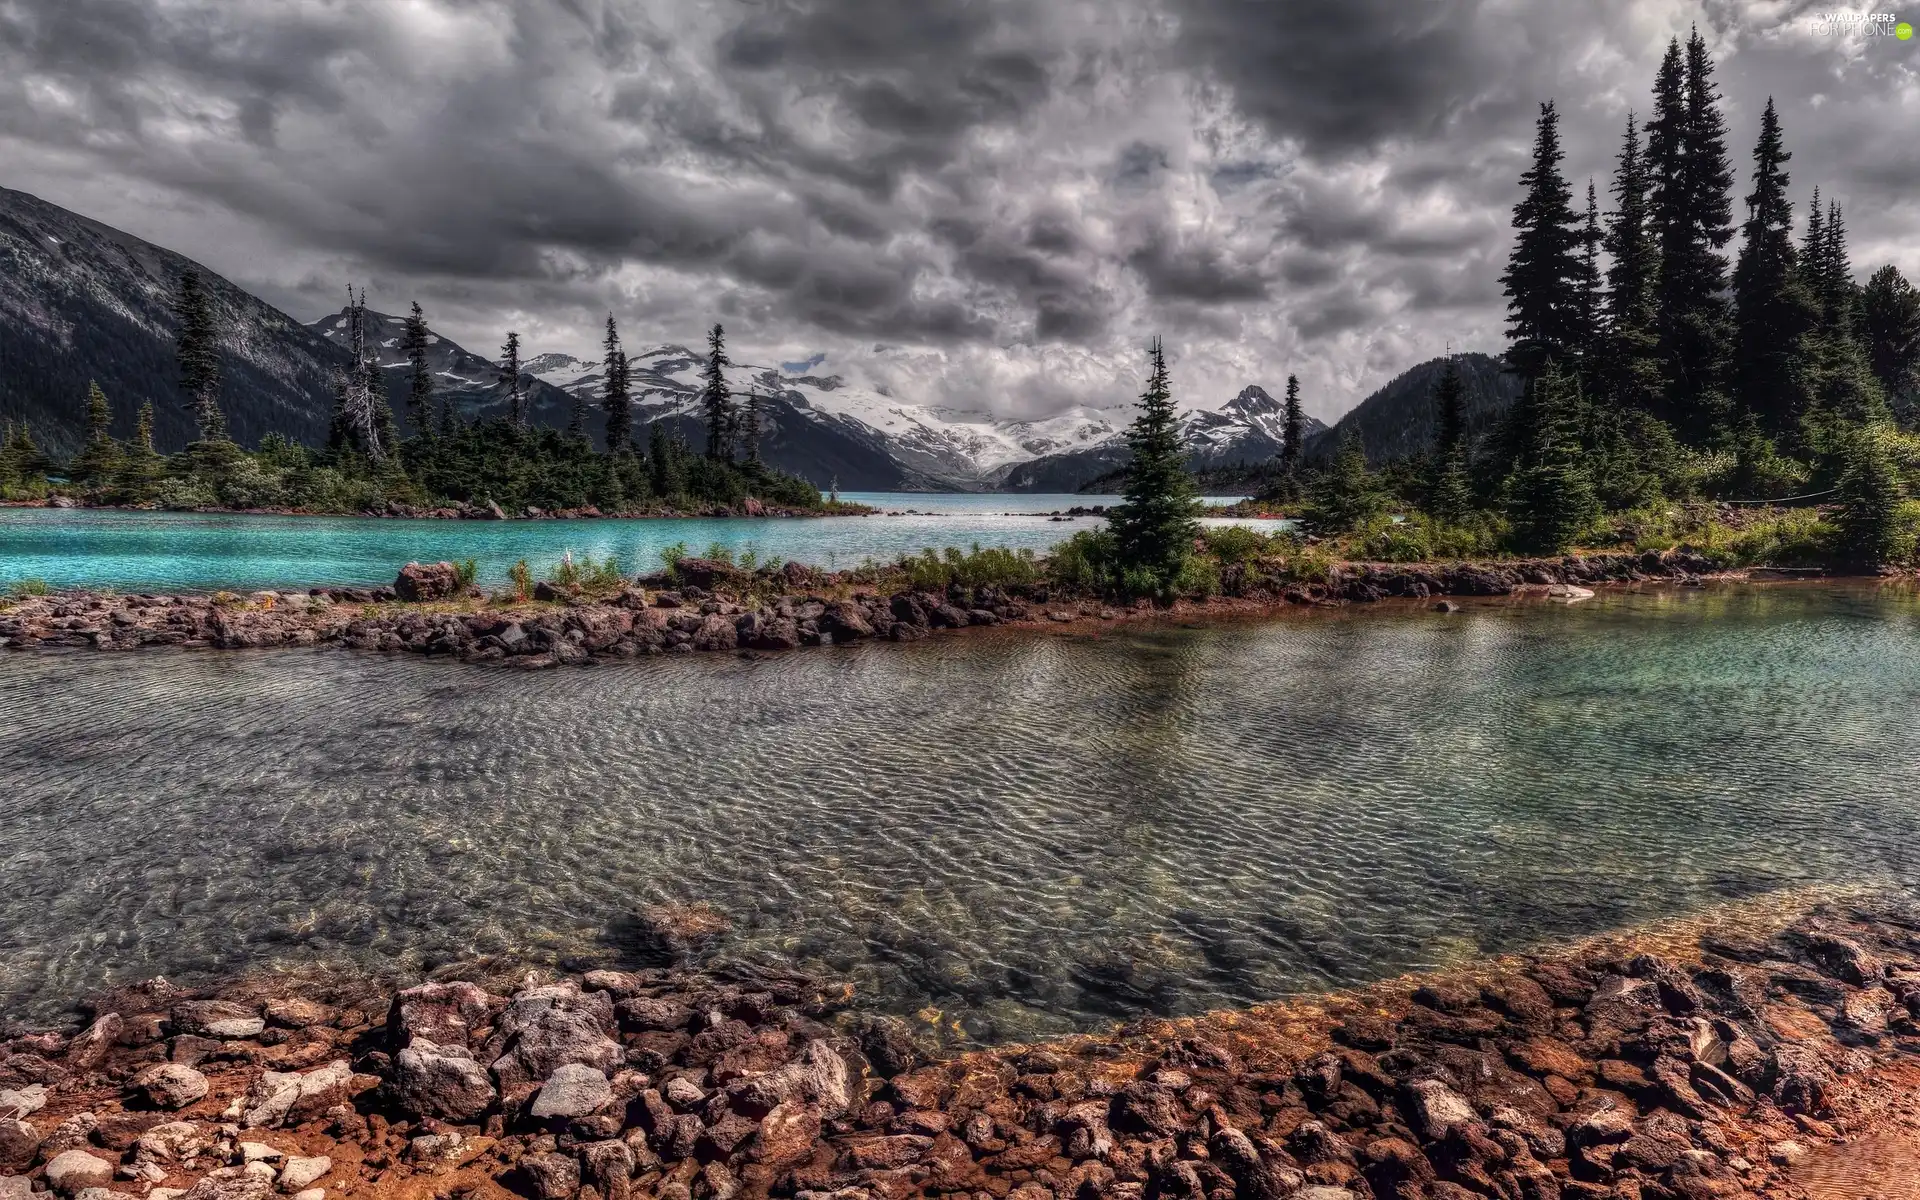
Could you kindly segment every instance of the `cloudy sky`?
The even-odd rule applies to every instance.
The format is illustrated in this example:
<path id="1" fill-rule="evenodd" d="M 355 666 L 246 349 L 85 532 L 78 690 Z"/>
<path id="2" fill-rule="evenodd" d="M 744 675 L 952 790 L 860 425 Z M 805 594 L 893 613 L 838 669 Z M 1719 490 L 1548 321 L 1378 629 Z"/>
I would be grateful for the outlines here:
<path id="1" fill-rule="evenodd" d="M 739 358 L 807 360 L 907 399 L 1028 416 L 1137 393 L 1144 340 L 1163 333 L 1183 398 L 1213 401 L 1299 373 L 1312 411 L 1330 417 L 1407 366 L 1452 346 L 1498 350 L 1508 215 L 1540 100 L 1559 102 L 1576 186 L 1605 175 L 1629 108 L 1643 111 L 1664 43 L 1697 21 L 1717 53 L 1743 193 L 1760 104 L 1775 95 L 1789 139 L 1796 197 L 1818 186 L 1847 206 L 1858 267 L 1891 260 L 1920 277 L 1920 45 L 1820 24 L 1818 3 L 1502 0 L 0 0 L 0 181 L 186 253 L 307 321 L 337 307 L 349 279 L 389 312 L 417 297 L 437 327 L 482 354 L 516 328 L 529 348 L 592 355 L 605 312 L 616 312 L 630 345 L 695 340 L 713 319 L 726 322 Z"/>

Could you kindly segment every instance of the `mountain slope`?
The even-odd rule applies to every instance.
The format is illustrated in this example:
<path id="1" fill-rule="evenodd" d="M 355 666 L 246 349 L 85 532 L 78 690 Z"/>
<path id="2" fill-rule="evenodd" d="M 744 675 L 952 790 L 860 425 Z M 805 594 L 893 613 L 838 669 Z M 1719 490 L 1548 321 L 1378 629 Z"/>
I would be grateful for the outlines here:
<path id="1" fill-rule="evenodd" d="M 1401 374 L 1361 402 L 1330 429 L 1307 441 L 1309 459 L 1331 455 L 1343 431 L 1357 429 L 1369 462 L 1378 463 L 1413 457 L 1430 450 L 1435 442 L 1438 421 L 1431 396 L 1447 360 L 1443 357 L 1426 361 Z M 1457 355 L 1465 387 L 1469 435 L 1477 437 L 1488 429 L 1509 409 L 1521 390 L 1518 377 L 1504 372 L 1502 360 L 1478 352 Z"/>
<path id="2" fill-rule="evenodd" d="M 139 405 L 150 400 L 156 409 L 156 441 L 162 450 L 176 450 L 193 437 L 193 421 L 177 390 L 171 306 L 177 275 L 188 266 L 200 271 L 221 328 L 222 402 L 233 436 L 250 445 L 271 430 L 310 442 L 325 438 L 335 378 L 346 356 L 280 311 L 179 255 L 29 195 L 0 187 L 0 418 L 27 421 L 42 449 L 68 453 L 83 443 L 87 383 L 97 380 L 113 404 L 115 435 L 130 437 Z"/>

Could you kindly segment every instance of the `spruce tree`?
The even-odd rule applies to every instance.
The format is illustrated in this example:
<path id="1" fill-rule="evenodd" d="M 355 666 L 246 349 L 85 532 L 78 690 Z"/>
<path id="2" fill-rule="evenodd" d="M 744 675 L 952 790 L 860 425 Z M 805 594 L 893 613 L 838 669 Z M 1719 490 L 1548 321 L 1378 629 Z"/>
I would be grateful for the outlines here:
<path id="1" fill-rule="evenodd" d="M 731 364 L 726 354 L 723 327 L 717 322 L 708 333 L 709 349 L 702 394 L 708 429 L 707 458 L 716 461 L 732 462 L 737 417 L 724 370 Z"/>
<path id="2" fill-rule="evenodd" d="M 1875 422 L 1890 415 L 1884 393 L 1871 367 L 1863 340 L 1855 332 L 1856 289 L 1847 247 L 1844 217 L 1838 205 L 1830 200 L 1823 216 L 1810 216 L 1800 273 L 1820 315 L 1817 330 L 1810 339 L 1810 371 L 1815 402 L 1830 416 L 1853 423 Z"/>
<path id="3" fill-rule="evenodd" d="M 1605 309 L 1602 272 L 1598 260 L 1604 239 L 1594 181 L 1590 178 L 1587 185 L 1586 210 L 1580 240 L 1580 266 L 1576 283 L 1578 333 L 1575 347 L 1579 356 L 1583 377 L 1591 381 L 1597 379 L 1605 331 Z"/>
<path id="4" fill-rule="evenodd" d="M 1300 396 L 1299 382 L 1296 375 L 1290 374 L 1287 379 L 1285 394 L 1283 424 L 1283 441 L 1281 455 L 1282 473 L 1289 478 L 1297 478 L 1303 458 L 1305 435 L 1305 421 Z"/>
<path id="5" fill-rule="evenodd" d="M 609 312 L 604 341 L 602 406 L 606 417 L 605 447 L 608 454 L 626 454 L 631 452 L 632 428 L 629 363 L 621 344 L 614 317 Z"/>
<path id="6" fill-rule="evenodd" d="M 1666 376 L 1667 416 L 1687 435 L 1701 441 L 1726 416 L 1722 380 L 1732 336 L 1724 297 L 1727 269 L 1720 251 L 1732 238 L 1731 200 L 1732 174 L 1725 147 L 1725 124 L 1704 39 L 1695 28 L 1686 47 L 1676 125 L 1668 64 L 1664 63 L 1657 86 L 1661 148 L 1655 184 L 1656 222 L 1662 237 L 1658 324 Z"/>
<path id="7" fill-rule="evenodd" d="M 123 453 L 114 488 L 115 497 L 122 503 L 141 504 L 150 501 L 164 469 L 164 459 L 155 449 L 153 437 L 155 418 L 152 402 L 148 401 L 139 409 L 134 435 Z"/>
<path id="8" fill-rule="evenodd" d="M 526 391 L 520 355 L 520 342 L 517 332 L 510 331 L 501 351 L 499 381 L 507 390 L 511 423 L 516 427 L 523 427 L 527 424 L 526 401 Z"/>
<path id="9" fill-rule="evenodd" d="M 1872 276 L 1861 295 L 1860 332 L 1866 347 L 1868 362 L 1889 401 L 1900 412 L 1909 414 L 1920 393 L 1920 290 L 1916 290 L 1893 264 L 1885 265 Z"/>
<path id="10" fill-rule="evenodd" d="M 1450 355 L 1435 387 L 1434 398 L 1437 438 L 1429 489 L 1429 510 L 1436 518 L 1456 525 L 1466 517 L 1472 503 L 1468 456 L 1466 417 L 1466 392 L 1457 359 Z"/>
<path id="11" fill-rule="evenodd" d="M 1795 430 L 1806 408 L 1801 342 L 1816 325 L 1816 311 L 1801 282 L 1792 235 L 1792 207 L 1786 192 L 1791 178 L 1783 166 L 1792 156 L 1784 148 L 1780 123 L 1771 97 L 1763 113 L 1760 135 L 1754 151 L 1754 187 L 1746 199 L 1749 212 L 1733 280 L 1735 307 L 1735 337 L 1731 376 L 1734 398 L 1741 409 L 1753 415 L 1764 430 L 1777 436 Z"/>
<path id="12" fill-rule="evenodd" d="M 758 465 L 761 461 L 760 444 L 763 428 L 764 410 L 762 397 L 758 388 L 750 385 L 748 400 L 743 419 L 743 439 L 745 444 L 747 463 Z"/>
<path id="13" fill-rule="evenodd" d="M 120 449 L 111 436 L 111 408 L 107 397 L 96 382 L 90 382 L 87 411 L 87 441 L 69 466 L 68 475 L 72 482 L 96 491 L 109 484 L 119 469 L 121 458 Z"/>
<path id="14" fill-rule="evenodd" d="M 1843 469 L 1836 489 L 1838 549 L 1844 561 L 1853 566 L 1870 569 L 1891 562 L 1900 548 L 1899 510 L 1904 500 L 1904 491 L 1883 431 L 1871 424 L 1851 432 L 1843 452 Z"/>
<path id="15" fill-rule="evenodd" d="M 1508 506 L 1517 545 L 1525 551 L 1544 554 L 1563 554 L 1600 512 L 1577 433 L 1581 403 L 1576 379 L 1557 365 L 1529 385 L 1530 394 L 1521 410 L 1522 422 L 1520 455 L 1509 488 Z"/>
<path id="16" fill-rule="evenodd" d="M 405 324 L 403 347 L 410 366 L 408 406 L 408 420 L 415 435 L 422 438 L 431 438 L 435 435 L 433 398 L 434 382 L 428 361 L 430 332 L 420 305 L 414 301 Z"/>
<path id="17" fill-rule="evenodd" d="M 1124 574 L 1165 594 L 1170 591 L 1190 554 L 1197 531 L 1198 501 L 1187 469 L 1162 345 L 1157 337 L 1149 349 L 1150 368 L 1147 383 L 1138 403 L 1139 413 L 1125 435 L 1131 454 L 1123 501 L 1109 512 L 1109 525 Z"/>
<path id="18" fill-rule="evenodd" d="M 227 438 L 226 422 L 219 403 L 220 365 L 217 345 L 218 331 L 210 299 L 197 272 L 190 267 L 180 272 L 173 308 L 176 325 L 176 352 L 181 390 L 188 408 L 195 416 L 199 440 L 203 442 L 223 441 Z"/>
<path id="19" fill-rule="evenodd" d="M 1512 212 L 1516 238 L 1502 282 L 1508 302 L 1509 363 L 1526 378 L 1538 377 L 1550 361 L 1573 354 L 1582 340 L 1580 322 L 1582 262 L 1577 252 L 1583 235 L 1571 205 L 1571 191 L 1559 168 L 1563 155 L 1558 136 L 1558 116 L 1551 101 L 1541 106 L 1531 167 L 1519 179 L 1525 194 Z"/>
<path id="20" fill-rule="evenodd" d="M 586 424 L 585 416 L 587 403 L 583 394 L 577 389 L 569 393 L 569 420 L 565 432 L 569 439 L 583 442 L 586 438 L 585 428 Z"/>
<path id="21" fill-rule="evenodd" d="M 1374 486 L 1368 469 L 1363 442 L 1357 427 L 1347 426 L 1340 430 L 1332 463 L 1329 468 L 1315 479 L 1310 490 L 1314 527 L 1322 533 L 1340 533 L 1354 529 L 1378 514 L 1383 498 Z"/>
<path id="22" fill-rule="evenodd" d="M 1604 349 L 1604 389 L 1619 409 L 1652 413 L 1659 409 L 1662 397 L 1662 379 L 1656 328 L 1656 288 L 1659 266 L 1659 250 L 1651 224 L 1648 170 L 1634 116 L 1629 114 L 1611 193 L 1616 205 L 1609 217 L 1603 246 L 1609 258 L 1606 280 L 1606 333 Z"/>

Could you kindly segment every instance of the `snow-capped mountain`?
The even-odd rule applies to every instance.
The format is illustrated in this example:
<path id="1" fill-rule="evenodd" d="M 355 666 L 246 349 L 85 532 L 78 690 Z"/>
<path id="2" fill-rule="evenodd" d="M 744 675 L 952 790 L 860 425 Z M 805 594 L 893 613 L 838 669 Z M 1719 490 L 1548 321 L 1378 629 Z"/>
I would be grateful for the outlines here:
<path id="1" fill-rule="evenodd" d="M 511 410 L 510 399 L 496 364 L 429 329 L 427 361 L 435 382 L 436 403 L 449 398 L 463 419 L 504 416 Z M 404 348 L 405 318 L 365 309 L 367 343 L 386 376 L 390 404 L 403 427 L 407 424 L 406 400 L 410 367 Z M 551 384 L 534 366 L 538 359 L 523 364 L 523 375 L 533 376 L 526 387 L 534 423 L 564 427 L 570 418 L 571 401 L 568 395 Z M 332 344 L 345 349 L 349 320 L 345 308 L 311 323 L 308 328 Z M 542 355 L 540 359 L 567 358 L 562 355 Z"/>

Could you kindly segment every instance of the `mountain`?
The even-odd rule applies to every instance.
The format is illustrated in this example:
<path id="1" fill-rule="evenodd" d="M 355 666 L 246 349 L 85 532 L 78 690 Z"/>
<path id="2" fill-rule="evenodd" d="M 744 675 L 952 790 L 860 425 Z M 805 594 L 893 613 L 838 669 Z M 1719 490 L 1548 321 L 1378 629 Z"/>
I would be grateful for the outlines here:
<path id="1" fill-rule="evenodd" d="M 1369 462 L 1378 463 L 1417 456 L 1433 448 L 1437 431 L 1437 417 L 1431 397 L 1447 360 L 1442 356 L 1414 366 L 1367 397 L 1332 428 L 1309 440 L 1306 448 L 1309 459 L 1331 455 L 1343 431 L 1357 429 Z M 1456 355 L 1465 385 L 1469 437 L 1476 437 L 1492 427 L 1520 395 L 1519 378 L 1505 372 L 1502 360 L 1478 352 Z"/>
<path id="2" fill-rule="evenodd" d="M 435 382 L 435 405 L 452 398 L 457 413 L 466 420 L 507 416 L 511 410 L 510 398 L 495 363 L 429 330 L 427 361 Z M 376 356 L 386 382 L 389 402 L 402 429 L 410 430 L 406 411 L 412 370 L 404 349 L 405 318 L 368 310 L 364 310 L 367 345 Z M 544 355 L 523 364 L 523 375 L 531 375 L 526 391 L 531 423 L 564 428 L 570 419 L 571 397 L 533 370 L 533 362 L 568 356 Z M 350 318 L 345 308 L 311 323 L 307 328 L 345 353 Z"/>
<path id="3" fill-rule="evenodd" d="M 1197 471 L 1270 461 L 1284 448 L 1284 404 L 1257 385 L 1250 385 L 1218 409 L 1185 410 L 1179 414 L 1181 438 L 1189 453 L 1189 466 Z M 1045 455 L 1006 468 L 998 475 L 998 485 L 1010 491 L 1075 492 L 1092 485 L 1118 488 L 1131 457 L 1123 436 L 1126 417 L 1119 430 L 1082 449 Z M 1309 439 L 1328 428 L 1316 418 L 1306 417 L 1303 425 Z"/>
<path id="4" fill-rule="evenodd" d="M 151 400 L 156 411 L 156 441 L 163 451 L 177 450 L 194 436 L 193 418 L 178 393 L 171 302 L 178 274 L 189 267 L 200 272 L 221 328 L 222 402 L 233 436 L 250 445 L 271 430 L 313 443 L 325 438 L 336 378 L 347 357 L 301 324 L 189 259 L 21 192 L 0 188 L 0 419 L 26 420 L 42 448 L 63 455 L 82 445 L 88 382 L 97 381 L 113 402 L 115 435 L 132 436 L 138 407 Z"/>

